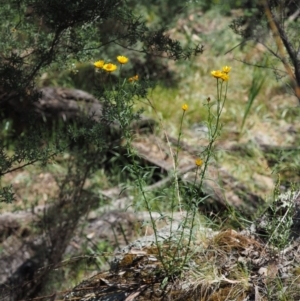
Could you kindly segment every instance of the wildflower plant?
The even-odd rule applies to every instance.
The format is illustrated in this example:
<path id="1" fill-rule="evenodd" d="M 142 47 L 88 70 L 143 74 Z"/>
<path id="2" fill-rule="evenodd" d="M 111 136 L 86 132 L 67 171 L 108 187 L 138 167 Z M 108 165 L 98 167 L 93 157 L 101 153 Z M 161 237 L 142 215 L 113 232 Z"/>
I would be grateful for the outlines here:
<path id="1" fill-rule="evenodd" d="M 170 232 L 170 242 L 167 250 L 162 246 L 157 225 L 157 221 L 154 217 L 153 201 L 146 190 L 146 181 L 147 169 L 141 166 L 140 162 L 131 144 L 134 137 L 130 127 L 133 120 L 139 118 L 139 112 L 134 112 L 134 105 L 137 99 L 143 98 L 147 98 L 147 90 L 150 86 L 145 82 L 139 79 L 138 75 L 128 78 L 122 78 L 121 73 L 114 73 L 119 78 L 116 83 L 110 82 L 105 85 L 103 95 L 104 101 L 103 112 L 104 116 L 109 115 L 120 128 L 124 139 L 128 157 L 131 163 L 126 165 L 124 169 L 130 172 L 134 179 L 137 188 L 142 198 L 144 206 L 149 213 L 151 225 L 154 231 L 155 241 L 159 258 L 163 266 L 163 269 L 168 276 L 180 273 L 189 260 L 191 247 L 193 240 L 197 213 L 199 205 L 206 198 L 199 198 L 197 192 L 201 191 L 205 175 L 213 149 L 213 145 L 220 132 L 220 117 L 226 99 L 229 68 L 228 66 L 214 76 L 217 80 L 217 111 L 215 115 L 212 111 L 214 103 L 208 103 L 207 107 L 209 112 L 208 126 L 210 127 L 209 143 L 205 151 L 199 154 L 199 158 L 195 158 L 195 177 L 190 191 L 192 191 L 191 199 L 188 201 L 188 195 L 182 192 L 178 174 L 179 168 L 179 159 L 180 147 L 183 130 L 183 122 L 189 108 L 188 104 L 181 105 L 182 113 L 179 126 L 179 131 L 176 148 L 173 156 L 174 164 L 171 201 L 171 212 L 168 214 L 162 214 L 160 218 L 165 218 L 169 220 Z M 110 76 L 113 71 L 118 72 L 117 65 L 112 62 L 103 65 L 100 76 Z M 177 232 L 176 238 L 172 237 L 175 224 L 174 215 L 178 210 L 182 214 L 182 219 Z M 117 56 L 117 62 L 121 65 L 120 69 L 124 64 L 129 62 L 128 58 L 124 56 Z M 103 61 L 101 60 L 94 63 L 95 69 L 98 70 Z M 175 245 L 173 239 L 175 239 Z"/>
<path id="2" fill-rule="evenodd" d="M 117 59 L 120 64 L 126 64 L 128 62 L 128 58 L 124 56 L 117 56 Z"/>
<path id="3" fill-rule="evenodd" d="M 199 157 L 195 158 L 195 170 L 193 183 L 186 191 L 181 189 L 183 188 L 178 175 L 179 167 L 181 138 L 183 133 L 183 122 L 185 117 L 188 112 L 189 107 L 186 103 L 181 106 L 182 113 L 179 125 L 179 132 L 176 146 L 174 152 L 170 149 L 173 154 L 173 163 L 174 169 L 172 174 L 173 180 L 172 179 L 170 203 L 171 212 L 167 214 L 160 213 L 161 217 L 169 221 L 170 239 L 168 247 L 162 245 L 157 226 L 157 221 L 154 217 L 153 201 L 146 190 L 146 182 L 145 182 L 147 170 L 141 166 L 134 150 L 131 145 L 133 135 L 128 126 L 130 118 L 134 118 L 135 114 L 133 109 L 134 101 L 138 98 L 146 98 L 152 107 L 151 101 L 147 97 L 147 93 L 143 94 L 138 94 L 137 92 L 143 81 L 136 81 L 139 79 L 137 75 L 127 79 L 120 78 L 117 85 L 107 89 L 106 97 L 110 104 L 110 108 L 114 111 L 116 119 L 122 129 L 123 134 L 126 139 L 126 144 L 127 154 L 131 159 L 132 164 L 125 167 L 134 176 L 135 182 L 143 201 L 143 203 L 150 216 L 150 222 L 154 232 L 155 242 L 160 260 L 167 277 L 176 274 L 181 274 L 185 267 L 188 263 L 192 253 L 191 249 L 194 239 L 196 222 L 199 205 L 208 197 L 199 196 L 204 184 L 205 176 L 213 155 L 214 145 L 221 132 L 221 124 L 220 119 L 226 101 L 229 76 L 231 68 L 225 65 L 222 70 L 212 71 L 211 74 L 216 80 L 216 88 L 217 94 L 216 101 L 212 101 L 209 97 L 204 105 L 208 111 L 207 128 L 208 126 L 208 143 L 204 150 L 199 153 Z M 176 234 L 174 234 L 174 226 L 176 225 L 174 217 L 177 211 L 181 212 L 182 219 L 177 229 Z M 122 58 L 122 62 L 129 61 L 118 55 L 117 59 L 121 65 L 120 58 Z"/>
<path id="4" fill-rule="evenodd" d="M 186 201 L 186 207 L 185 205 L 186 212 L 183 221 L 181 234 L 179 238 L 177 252 L 173 259 L 181 254 L 181 261 L 179 267 L 179 271 L 183 269 L 192 254 L 190 250 L 193 240 L 195 227 L 196 217 L 199 209 L 199 205 L 208 197 L 201 198 L 199 195 L 203 188 L 205 176 L 213 153 L 214 145 L 221 132 L 221 124 L 220 119 L 226 101 L 229 75 L 231 68 L 225 65 L 222 70 L 212 71 L 211 74 L 216 80 L 216 87 L 217 95 L 216 102 L 210 102 L 210 98 L 207 99 L 206 107 L 208 112 L 207 126 L 208 128 L 208 145 L 199 153 L 199 157 L 195 159 L 196 170 L 193 183 L 190 189 L 191 193 Z M 182 120 L 187 109 L 187 105 L 183 105 L 182 108 L 183 111 Z M 178 147 L 181 134 L 182 122 L 181 120 L 178 142 Z M 177 161 L 178 156 L 174 157 Z M 183 196 L 185 199 L 187 196 Z M 177 168 L 177 163 L 175 165 Z"/>
<path id="5" fill-rule="evenodd" d="M 202 175 L 200 183 L 200 187 L 202 186 L 205 173 L 211 156 L 213 151 L 214 144 L 217 139 L 220 135 L 221 130 L 222 126 L 220 122 L 220 118 L 227 98 L 227 90 L 228 86 L 229 74 L 231 68 L 227 66 L 223 66 L 222 70 L 212 71 L 211 74 L 216 80 L 216 86 L 217 96 L 216 103 L 210 101 L 210 98 L 207 99 L 207 103 L 204 105 L 207 107 L 208 115 L 207 121 L 208 135 L 208 139 L 209 143 L 202 153 L 202 156 L 205 158 L 203 163 L 204 167 L 203 175 Z M 214 113 L 213 109 L 216 104 L 216 110 Z"/>
<path id="6" fill-rule="evenodd" d="M 96 61 L 94 64 L 95 67 L 101 69 L 102 69 L 105 63 L 104 60 L 98 60 L 100 61 Z"/>
<path id="7" fill-rule="evenodd" d="M 222 70 L 212 71 L 211 74 L 216 80 L 216 85 L 217 97 L 216 102 L 210 102 L 210 97 L 205 105 L 208 111 L 207 128 L 208 126 L 208 144 L 195 160 L 196 170 L 193 183 L 189 190 L 192 192 L 188 197 L 183 194 L 182 199 L 186 199 L 185 214 L 182 225 L 181 234 L 177 243 L 177 248 L 172 260 L 181 255 L 181 261 L 179 265 L 179 271 L 182 270 L 187 263 L 191 255 L 190 249 L 193 241 L 195 223 L 198 210 L 200 204 L 205 201 L 206 197 L 203 198 L 199 197 L 199 192 L 201 192 L 203 188 L 205 176 L 213 153 L 214 145 L 221 132 L 221 124 L 220 119 L 226 101 L 229 76 L 229 73 L 231 69 L 229 66 L 224 66 Z M 183 113 L 181 121 L 178 139 L 177 152 L 175 158 L 175 169 L 178 165 L 178 150 L 181 134 L 182 136 L 182 121 L 188 107 L 185 103 L 182 107 Z M 180 196 L 178 196 L 179 207 L 182 207 Z M 178 181 L 177 177 L 175 180 Z"/>
<path id="8" fill-rule="evenodd" d="M 102 68 L 104 70 L 108 72 L 113 72 L 117 70 L 117 65 L 110 63 L 106 63 L 108 64 L 104 64 Z"/>
<path id="9" fill-rule="evenodd" d="M 128 81 L 131 82 L 138 81 L 139 80 L 139 76 L 137 75 L 134 76 L 129 78 Z"/>
<path id="10" fill-rule="evenodd" d="M 116 122 L 120 127 L 123 133 L 128 139 L 130 135 L 127 130 L 128 127 L 132 121 L 139 118 L 140 112 L 134 113 L 133 108 L 134 100 L 141 97 L 147 93 L 146 90 L 149 86 L 145 81 L 143 85 L 132 85 L 131 82 L 138 81 L 138 75 L 127 79 L 121 79 L 121 73 L 115 75 L 119 78 L 117 86 L 112 81 L 104 82 L 101 77 L 109 76 L 114 72 L 121 71 L 123 65 L 129 62 L 129 58 L 122 56 L 117 56 L 116 60 L 117 60 L 116 64 L 111 62 L 107 63 L 102 60 L 97 61 L 93 64 L 99 76 L 96 79 L 100 81 L 95 85 L 104 85 L 104 91 L 103 95 L 99 95 L 104 102 L 103 114 L 110 117 L 110 121 Z M 117 65 L 119 63 L 121 65 L 119 69 Z M 101 72 L 99 73 L 99 68 Z"/>

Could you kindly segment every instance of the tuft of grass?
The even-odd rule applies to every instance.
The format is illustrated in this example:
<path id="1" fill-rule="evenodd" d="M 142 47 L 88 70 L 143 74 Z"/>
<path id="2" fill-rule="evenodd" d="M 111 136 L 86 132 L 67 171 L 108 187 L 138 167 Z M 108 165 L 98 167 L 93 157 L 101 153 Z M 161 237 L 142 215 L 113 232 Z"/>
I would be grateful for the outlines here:
<path id="1" fill-rule="evenodd" d="M 253 72 L 253 79 L 251 85 L 250 84 L 248 95 L 248 99 L 241 125 L 240 134 L 241 135 L 247 118 L 253 105 L 254 101 L 258 95 L 264 83 L 265 79 L 259 69 L 255 68 Z"/>

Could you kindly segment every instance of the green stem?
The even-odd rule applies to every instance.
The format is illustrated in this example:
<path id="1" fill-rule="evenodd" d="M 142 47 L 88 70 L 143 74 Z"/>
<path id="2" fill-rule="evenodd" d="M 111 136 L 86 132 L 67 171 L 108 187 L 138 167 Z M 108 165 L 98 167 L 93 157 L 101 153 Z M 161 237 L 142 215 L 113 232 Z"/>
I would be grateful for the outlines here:
<path id="1" fill-rule="evenodd" d="M 167 272 L 168 268 L 166 264 L 163 256 L 161 247 L 158 240 L 158 232 L 155 221 L 154 216 L 153 218 L 151 207 L 148 201 L 147 197 L 143 188 L 144 187 L 142 182 L 138 167 L 134 158 L 133 160 L 133 165 L 135 174 L 137 178 L 138 187 L 142 194 L 143 199 L 146 205 L 146 208 L 149 213 L 150 219 L 153 229 L 155 240 L 155 244 L 158 250 L 158 256 L 162 264 L 165 271 Z M 130 152 L 131 155 L 135 156 L 135 154 L 131 151 Z M 130 151 L 131 149 L 130 145 L 128 145 L 129 149 Z"/>
<path id="2" fill-rule="evenodd" d="M 182 131 L 183 121 L 185 115 L 185 111 L 183 111 L 183 115 L 182 113 L 180 124 L 178 137 L 176 149 L 176 152 L 174 156 L 174 179 L 175 191 L 177 195 L 177 198 L 180 210 L 181 212 L 181 204 L 179 188 L 177 170 L 178 172 L 178 158 L 179 154 L 180 140 L 182 135 Z M 173 224 L 173 220 L 175 207 L 175 195 L 173 195 L 172 199 L 171 210 L 171 215 L 170 232 L 171 234 Z"/>
<path id="3" fill-rule="evenodd" d="M 213 147 L 214 144 L 218 136 L 219 129 L 220 125 L 220 119 L 221 115 L 227 96 L 227 89 L 228 85 L 226 82 L 226 88 L 225 93 L 223 99 L 223 101 L 221 102 L 223 86 L 223 81 L 221 84 L 221 88 L 219 88 L 219 80 L 217 80 L 217 93 L 218 97 L 217 102 L 217 108 L 216 123 L 214 129 L 211 133 L 211 135 L 209 143 L 206 149 L 207 154 L 205 159 L 203 173 L 202 171 L 200 182 L 198 187 L 201 189 L 203 184 L 204 178 L 205 175 L 207 170 L 209 161 Z M 210 121 L 209 119 L 209 126 L 211 127 L 212 123 L 211 119 Z M 209 113 L 209 118 L 211 118 L 211 114 Z M 211 108 L 210 106 L 209 108 L 209 112 L 210 112 Z"/>
<path id="4" fill-rule="evenodd" d="M 197 208 L 192 204 L 192 217 L 191 228 L 189 233 L 189 237 L 187 247 L 187 249 L 184 256 L 184 260 L 183 260 L 181 265 L 180 270 L 183 268 L 187 261 L 187 257 L 189 253 L 189 250 L 192 239 L 193 230 L 194 224 Z M 184 236 L 184 231 L 186 227 L 188 221 L 188 217 L 189 213 L 187 209 L 187 213 L 185 219 L 184 218 L 183 230 L 180 237 L 176 252 L 177 252 L 180 246 L 182 240 Z M 199 167 L 197 167 L 197 168 L 194 180 L 193 187 L 195 187 L 198 173 L 199 169 Z"/>

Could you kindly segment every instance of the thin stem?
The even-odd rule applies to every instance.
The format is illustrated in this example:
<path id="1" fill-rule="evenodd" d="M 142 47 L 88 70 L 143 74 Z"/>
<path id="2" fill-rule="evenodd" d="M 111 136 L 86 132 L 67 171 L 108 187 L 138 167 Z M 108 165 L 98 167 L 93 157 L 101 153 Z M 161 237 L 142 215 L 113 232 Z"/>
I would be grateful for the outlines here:
<path id="1" fill-rule="evenodd" d="M 138 167 L 136 163 L 136 161 L 134 158 L 133 163 L 134 171 L 136 175 L 137 179 L 138 187 L 140 190 L 146 206 L 146 208 L 149 214 L 151 223 L 153 228 L 154 236 L 155 240 L 155 244 L 158 250 L 158 255 L 161 262 L 165 271 L 166 271 L 167 273 L 168 269 L 163 257 L 162 252 L 158 239 L 158 232 L 155 221 L 154 216 L 153 218 L 151 207 L 148 201 L 147 197 L 145 193 L 144 187 L 139 173 Z M 132 152 L 130 153 L 134 155 L 135 154 L 131 151 L 129 152 Z M 128 145 L 130 150 L 130 145 Z"/>
<path id="2" fill-rule="evenodd" d="M 197 210 L 197 209 L 192 203 L 192 219 L 191 226 L 189 234 L 188 244 L 187 245 L 187 249 L 184 256 L 184 260 L 182 261 L 181 268 L 186 264 L 188 253 L 192 238 L 194 223 Z M 190 210 L 187 210 L 187 213 L 185 219 L 184 218 L 183 231 L 181 232 L 181 236 L 179 240 L 178 246 L 176 252 L 178 250 L 184 235 L 184 230 L 187 224 L 188 220 L 188 211 Z M 195 186 L 199 169 L 199 165 L 196 170 L 193 186 L 194 188 Z"/>
<path id="3" fill-rule="evenodd" d="M 177 142 L 176 151 L 174 158 L 174 179 L 175 189 L 179 206 L 180 213 L 182 211 L 181 208 L 182 207 L 181 202 L 180 194 L 179 190 L 178 177 L 177 173 L 178 169 L 178 161 L 180 144 L 180 140 L 182 135 L 182 131 L 183 121 L 185 115 L 185 111 L 183 109 L 183 115 L 182 113 L 180 124 L 178 138 Z M 173 209 L 172 212 L 173 214 Z M 173 200 L 172 201 L 173 203 Z M 172 205 L 173 207 L 173 204 Z"/>
<path id="4" fill-rule="evenodd" d="M 170 155 L 173 160 L 172 159 L 174 171 L 176 170 L 176 166 L 175 161 L 176 163 L 176 157 L 178 157 L 179 150 L 178 149 L 180 143 L 180 139 L 182 131 L 182 128 L 184 113 L 181 118 L 180 129 L 180 133 L 177 142 L 177 150 L 175 154 L 174 153 L 167 132 L 159 115 L 155 107 L 149 98 L 146 98 L 150 106 L 154 111 L 157 116 L 158 116 L 160 125 L 163 130 L 168 146 L 170 151 Z M 172 232 L 173 221 L 175 202 L 175 198 L 174 194 L 172 198 L 171 208 L 170 235 Z M 177 190 L 179 194 L 178 177 L 178 173 L 174 174 L 175 179 L 174 180 L 177 184 Z M 157 235 L 156 230 L 154 230 L 155 234 L 156 235 Z M 176 254 L 176 250 L 175 253 L 173 254 Z"/>
<path id="5" fill-rule="evenodd" d="M 179 188 L 178 177 L 177 170 L 178 172 L 178 161 L 179 153 L 180 141 L 182 134 L 182 129 L 183 121 L 185 113 L 185 110 L 183 110 L 180 123 L 178 138 L 176 148 L 176 152 L 174 156 L 174 179 L 175 191 L 177 195 L 177 198 L 180 212 L 182 213 L 182 207 Z M 170 233 L 172 232 L 175 203 L 175 198 L 174 194 L 172 198 L 171 211 L 170 231 Z M 181 242 L 182 234 L 176 249 L 172 257 L 172 262 L 175 258 Z"/>
<path id="6" fill-rule="evenodd" d="M 219 80 L 217 80 L 217 93 L 218 97 L 217 102 L 217 109 L 216 122 L 214 130 L 211 135 L 209 143 L 206 149 L 207 155 L 204 164 L 204 168 L 202 173 L 201 176 L 200 182 L 198 187 L 201 189 L 203 184 L 205 174 L 207 170 L 208 164 L 212 150 L 214 142 L 216 141 L 218 134 L 220 125 L 220 118 L 227 96 L 227 88 L 228 84 L 226 84 L 226 88 L 222 104 L 221 102 L 222 90 L 223 86 L 223 82 L 221 83 L 221 87 L 219 90 Z M 211 116 L 210 112 L 211 108 L 210 106 L 209 108 L 209 117 Z M 209 126 L 211 126 L 211 120 L 209 120 Z"/>

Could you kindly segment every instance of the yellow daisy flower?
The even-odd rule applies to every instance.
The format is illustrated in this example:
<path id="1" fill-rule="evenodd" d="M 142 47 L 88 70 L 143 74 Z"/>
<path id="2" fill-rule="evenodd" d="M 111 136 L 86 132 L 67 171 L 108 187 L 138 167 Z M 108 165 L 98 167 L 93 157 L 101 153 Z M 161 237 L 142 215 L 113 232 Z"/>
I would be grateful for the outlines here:
<path id="1" fill-rule="evenodd" d="M 215 71 L 213 71 L 212 70 L 211 75 L 214 77 L 218 79 L 222 79 L 224 81 L 228 81 L 229 79 L 229 75 L 226 73 L 222 71 L 218 70 Z"/>
<path id="2" fill-rule="evenodd" d="M 139 76 L 137 75 L 134 76 L 129 78 L 128 80 L 129 82 L 138 81 L 139 80 Z"/>
<path id="3" fill-rule="evenodd" d="M 120 64 L 126 64 L 127 63 L 129 59 L 127 57 L 123 56 L 117 56 L 117 59 Z"/>
<path id="4" fill-rule="evenodd" d="M 199 158 L 195 160 L 195 163 L 197 167 L 201 167 L 203 163 L 203 161 Z"/>
<path id="5" fill-rule="evenodd" d="M 217 78 L 222 78 L 222 77 L 224 73 L 222 71 L 218 70 L 215 71 L 215 70 L 211 72 L 211 75 L 216 78 L 219 79 Z"/>
<path id="6" fill-rule="evenodd" d="M 111 63 L 106 63 L 108 64 L 104 64 L 102 68 L 106 71 L 108 72 L 112 72 L 116 70 L 117 68 L 117 66 L 116 65 Z"/>
<path id="7" fill-rule="evenodd" d="M 227 66 L 225 66 L 222 68 L 222 72 L 223 72 L 227 74 L 231 71 L 231 67 Z"/>
<path id="8" fill-rule="evenodd" d="M 223 73 L 221 79 L 224 81 L 228 81 L 229 79 L 229 75 L 227 73 Z"/>
<path id="9" fill-rule="evenodd" d="M 183 112 L 184 111 L 188 110 L 188 105 L 187 104 L 183 104 L 182 107 Z"/>
<path id="10" fill-rule="evenodd" d="M 94 65 L 95 67 L 100 69 L 103 68 L 104 64 L 105 64 L 104 60 L 100 60 L 95 62 L 94 61 Z"/>

